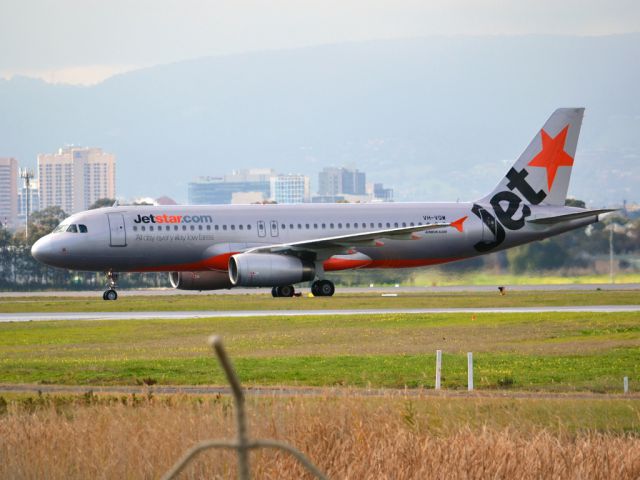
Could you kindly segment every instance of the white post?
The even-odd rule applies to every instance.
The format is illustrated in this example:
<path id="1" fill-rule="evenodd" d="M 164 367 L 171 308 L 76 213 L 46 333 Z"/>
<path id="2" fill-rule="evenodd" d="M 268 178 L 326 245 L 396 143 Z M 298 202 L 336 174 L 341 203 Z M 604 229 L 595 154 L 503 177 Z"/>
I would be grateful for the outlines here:
<path id="1" fill-rule="evenodd" d="M 436 354 L 436 368 L 435 387 L 436 391 L 441 389 L 441 379 L 442 357 L 442 351 L 437 349 Z"/>
<path id="2" fill-rule="evenodd" d="M 625 394 L 628 393 L 629 389 L 629 381 L 627 376 L 626 375 L 623 379 L 624 392 Z"/>
<path id="3" fill-rule="evenodd" d="M 468 352 L 467 356 L 468 358 L 468 391 L 472 391 L 474 389 L 473 380 L 473 356 L 472 352 Z"/>

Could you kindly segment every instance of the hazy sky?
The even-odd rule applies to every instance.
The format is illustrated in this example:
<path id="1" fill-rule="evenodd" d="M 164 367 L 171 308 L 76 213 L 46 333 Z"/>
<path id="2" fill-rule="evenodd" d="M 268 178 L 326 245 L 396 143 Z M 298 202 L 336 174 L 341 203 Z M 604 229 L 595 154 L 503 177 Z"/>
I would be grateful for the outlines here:
<path id="1" fill-rule="evenodd" d="M 17 73 L 27 74 L 55 82 L 88 83 L 97 81 L 119 71 L 209 55 L 381 38 L 421 36 L 439 34 L 561 34 L 602 35 L 640 31 L 640 0 L 432 0 L 310 0 L 270 0 L 2 0 L 0 4 L 0 76 L 7 77 Z"/>

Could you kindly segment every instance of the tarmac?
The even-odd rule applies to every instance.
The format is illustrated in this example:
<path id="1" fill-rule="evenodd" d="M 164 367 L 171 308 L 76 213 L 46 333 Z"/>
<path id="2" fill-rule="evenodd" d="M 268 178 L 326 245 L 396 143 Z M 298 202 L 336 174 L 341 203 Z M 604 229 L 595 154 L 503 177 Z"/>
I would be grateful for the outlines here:
<path id="1" fill-rule="evenodd" d="M 428 308 L 406 309 L 352 309 L 330 310 L 259 310 L 221 311 L 217 310 L 205 311 L 156 311 L 134 312 L 92 312 L 40 313 L 36 312 L 26 313 L 6 313 L 0 314 L 0 323 L 16 322 L 81 320 L 87 321 L 110 320 L 192 319 L 197 318 L 227 318 L 317 316 L 381 315 L 390 314 L 440 314 L 471 313 L 475 314 L 490 313 L 498 314 L 558 312 L 587 313 L 640 312 L 640 305 L 605 305 L 603 306 L 571 306 L 537 307 L 472 308 Z"/>
<path id="2" fill-rule="evenodd" d="M 336 294 L 389 293 L 402 293 L 409 294 L 432 293 L 467 292 L 495 292 L 499 285 L 464 285 L 442 286 L 378 286 L 374 285 L 369 287 L 336 287 Z M 151 296 L 174 295 L 225 295 L 270 294 L 270 289 L 260 288 L 236 288 L 227 290 L 199 291 L 180 290 L 169 288 L 153 288 L 151 289 L 117 289 L 120 296 L 138 295 Z M 502 285 L 509 291 L 559 291 L 630 290 L 640 290 L 640 284 L 636 283 L 617 284 L 613 283 L 603 283 L 599 284 L 569 284 L 537 285 Z M 0 298 L 7 297 L 49 296 L 56 297 L 101 297 L 102 290 L 88 290 L 83 291 L 40 291 L 18 292 L 0 292 Z M 304 288 L 299 291 L 308 292 L 309 288 Z"/>

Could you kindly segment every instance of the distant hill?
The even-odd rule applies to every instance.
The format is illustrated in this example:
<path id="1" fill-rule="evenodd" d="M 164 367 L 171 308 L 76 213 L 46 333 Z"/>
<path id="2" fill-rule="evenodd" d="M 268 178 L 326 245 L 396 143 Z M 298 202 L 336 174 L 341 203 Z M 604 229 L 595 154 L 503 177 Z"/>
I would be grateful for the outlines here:
<path id="1" fill-rule="evenodd" d="M 382 181 L 395 189 L 398 200 L 440 200 L 471 199 L 489 191 L 553 110 L 560 106 L 586 106 L 587 110 L 570 193 L 595 206 L 639 199 L 640 175 L 640 34 L 599 37 L 523 36 L 470 37 L 442 37 L 378 41 L 206 58 L 149 68 L 119 75 L 93 87 L 56 86 L 25 78 L 0 81 L 0 156 L 16 156 L 22 164 L 35 165 L 35 156 L 69 143 L 102 147 L 118 156 L 117 178 L 119 195 L 170 196 L 186 202 L 186 185 L 194 176 L 223 174 L 236 167 L 273 167 L 282 172 L 303 172 L 314 176 L 325 165 L 351 165 L 366 171 L 370 180 Z"/>

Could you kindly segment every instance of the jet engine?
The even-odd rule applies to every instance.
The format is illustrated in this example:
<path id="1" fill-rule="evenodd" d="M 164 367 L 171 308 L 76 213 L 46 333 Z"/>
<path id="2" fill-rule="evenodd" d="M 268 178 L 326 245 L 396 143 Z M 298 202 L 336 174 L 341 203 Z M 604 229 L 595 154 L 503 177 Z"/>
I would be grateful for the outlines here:
<path id="1" fill-rule="evenodd" d="M 270 287 L 288 285 L 313 280 L 315 273 L 315 267 L 313 262 L 305 261 L 293 256 L 274 254 L 242 253 L 231 256 L 229 260 L 229 279 L 234 286 L 257 287 Z"/>
<path id="2" fill-rule="evenodd" d="M 172 287 L 177 289 L 188 290 L 205 290 L 228 289 L 234 286 L 231 283 L 227 272 L 221 271 L 202 271 L 198 272 L 170 272 L 169 276 Z"/>

